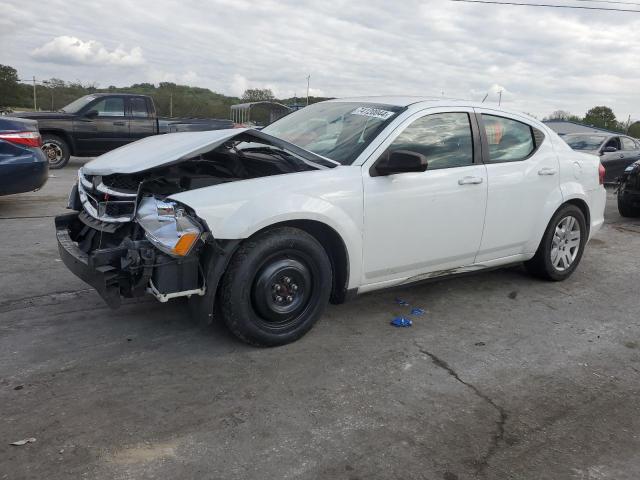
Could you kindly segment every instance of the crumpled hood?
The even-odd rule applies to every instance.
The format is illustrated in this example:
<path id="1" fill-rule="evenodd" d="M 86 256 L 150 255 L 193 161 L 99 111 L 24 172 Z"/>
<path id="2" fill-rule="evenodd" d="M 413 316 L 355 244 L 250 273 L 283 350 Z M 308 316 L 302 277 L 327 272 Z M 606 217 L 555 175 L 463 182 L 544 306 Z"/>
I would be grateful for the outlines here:
<path id="1" fill-rule="evenodd" d="M 230 129 L 196 132 L 181 132 L 151 136 L 118 148 L 100 156 L 82 167 L 82 172 L 87 175 L 94 175 L 131 174 L 174 163 L 179 161 L 214 149 L 248 129 Z"/>
<path id="2" fill-rule="evenodd" d="M 332 168 L 340 164 L 332 160 L 325 158 L 288 142 L 256 130 L 241 128 L 196 132 L 181 132 L 151 136 L 119 148 L 100 156 L 85 165 L 82 169 L 83 174 L 108 176 L 114 174 L 126 174 L 139 173 L 154 168 L 171 165 L 217 148 L 226 142 L 237 137 L 243 136 L 242 141 L 256 139 L 293 153 L 304 159 L 310 164 L 317 168 Z"/>

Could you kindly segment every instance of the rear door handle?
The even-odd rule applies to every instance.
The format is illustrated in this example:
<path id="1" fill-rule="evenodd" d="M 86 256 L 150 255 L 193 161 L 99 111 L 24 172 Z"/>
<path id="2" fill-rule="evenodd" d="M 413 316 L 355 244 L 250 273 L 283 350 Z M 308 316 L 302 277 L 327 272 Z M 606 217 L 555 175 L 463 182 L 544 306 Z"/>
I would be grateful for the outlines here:
<path id="1" fill-rule="evenodd" d="M 466 176 L 458 180 L 458 184 L 460 185 L 481 184 L 484 180 L 480 177 Z"/>
<path id="2" fill-rule="evenodd" d="M 555 175 L 557 172 L 557 170 L 553 168 L 546 167 L 541 169 L 538 172 L 539 175 Z"/>
<path id="3" fill-rule="evenodd" d="M 123 121 L 117 121 L 113 122 L 113 125 L 116 126 L 124 126 L 125 124 L 125 122 Z"/>

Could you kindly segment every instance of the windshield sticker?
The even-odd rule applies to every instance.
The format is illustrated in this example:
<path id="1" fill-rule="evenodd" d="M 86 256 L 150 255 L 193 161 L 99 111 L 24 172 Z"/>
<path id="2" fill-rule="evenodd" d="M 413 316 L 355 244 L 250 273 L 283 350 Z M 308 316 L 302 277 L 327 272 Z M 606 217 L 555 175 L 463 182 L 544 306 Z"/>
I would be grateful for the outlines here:
<path id="1" fill-rule="evenodd" d="M 360 107 L 349 113 L 354 115 L 358 115 L 376 118 L 379 118 L 385 120 L 389 118 L 394 115 L 394 112 L 389 111 L 377 108 L 369 107 Z"/>

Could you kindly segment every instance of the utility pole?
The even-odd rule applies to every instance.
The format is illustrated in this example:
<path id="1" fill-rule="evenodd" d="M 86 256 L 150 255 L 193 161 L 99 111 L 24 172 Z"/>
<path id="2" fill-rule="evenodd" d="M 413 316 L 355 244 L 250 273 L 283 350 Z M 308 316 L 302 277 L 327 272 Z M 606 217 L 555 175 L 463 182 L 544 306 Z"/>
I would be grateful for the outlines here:
<path id="1" fill-rule="evenodd" d="M 309 103 L 309 94 L 310 78 L 310 74 L 306 77 L 307 79 L 307 93 L 306 104 L 308 107 Z"/>
<path id="2" fill-rule="evenodd" d="M 37 103 L 36 84 L 36 79 L 34 75 L 32 79 L 33 83 L 33 95 L 34 111 L 37 111 Z"/>
<path id="3" fill-rule="evenodd" d="M 170 118 L 174 117 L 173 116 L 173 96 L 171 91 L 170 93 Z"/>
<path id="4" fill-rule="evenodd" d="M 501 90 L 497 93 L 499 93 L 499 107 L 501 104 L 501 99 L 503 90 Z"/>

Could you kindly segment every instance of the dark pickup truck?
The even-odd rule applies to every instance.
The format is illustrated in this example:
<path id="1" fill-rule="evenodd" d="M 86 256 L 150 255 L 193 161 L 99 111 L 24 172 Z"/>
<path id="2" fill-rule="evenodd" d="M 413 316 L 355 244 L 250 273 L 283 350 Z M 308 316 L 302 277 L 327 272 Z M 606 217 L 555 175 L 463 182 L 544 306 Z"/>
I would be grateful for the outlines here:
<path id="1" fill-rule="evenodd" d="M 206 119 L 158 118 L 152 98 L 147 95 L 99 93 L 85 96 L 78 99 L 56 112 L 23 112 L 12 114 L 12 116 L 37 120 L 43 143 L 42 147 L 49 161 L 49 167 L 55 169 L 64 167 L 71 156 L 96 156 L 148 136 L 172 132 L 213 130 L 233 128 L 233 121 L 223 119 Z"/>

